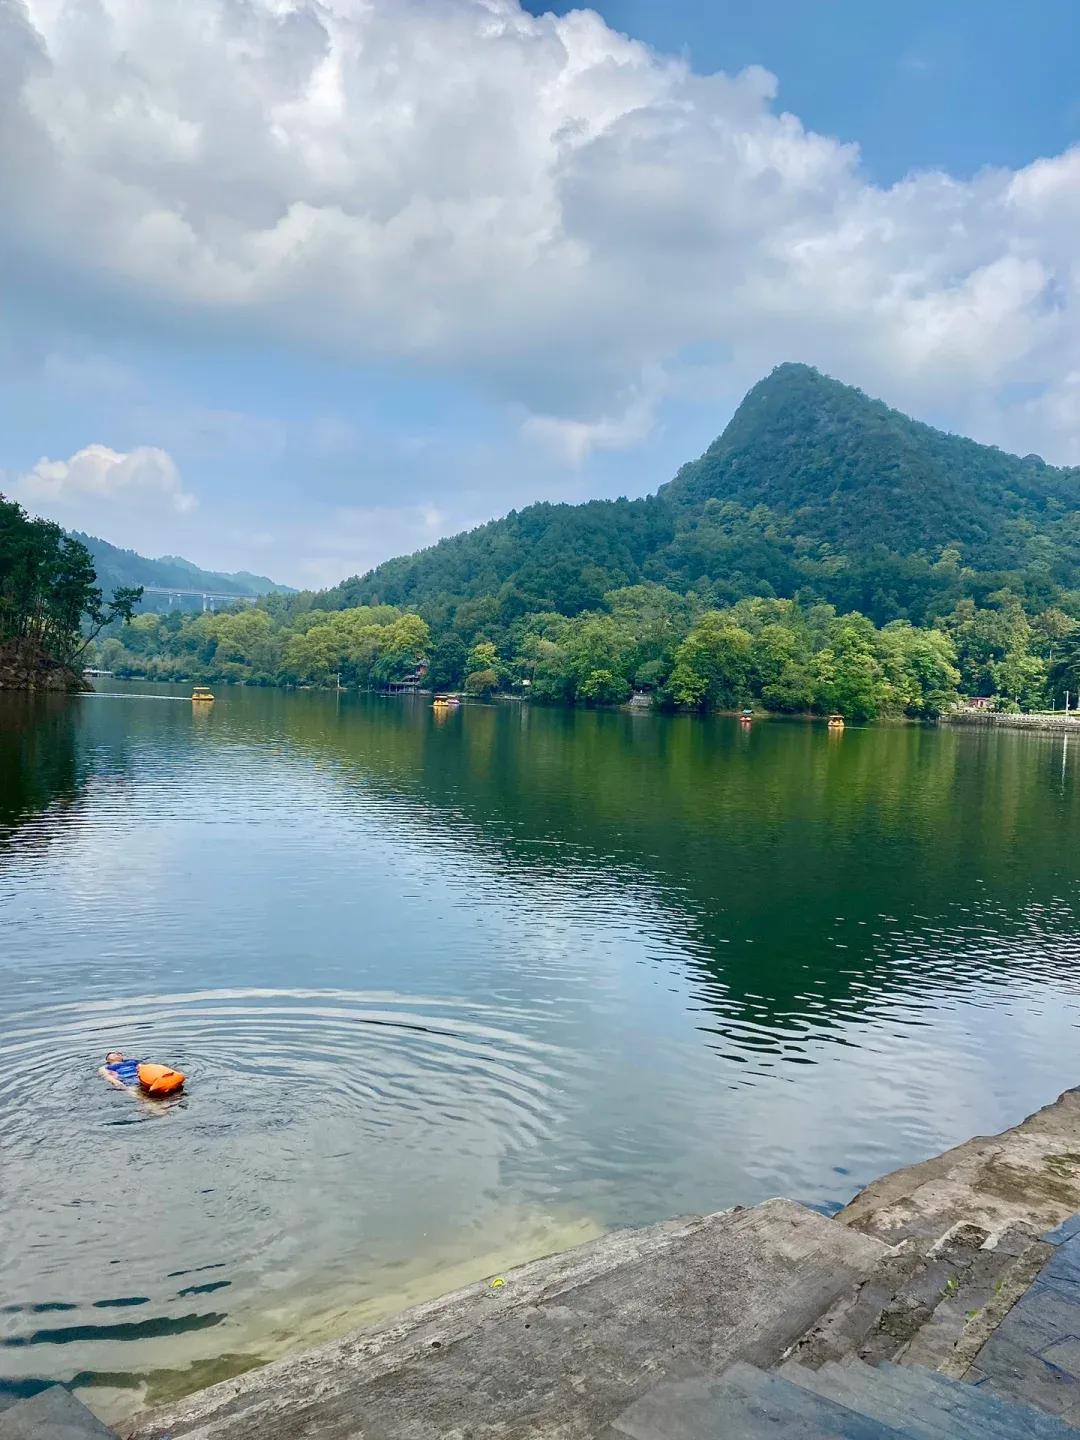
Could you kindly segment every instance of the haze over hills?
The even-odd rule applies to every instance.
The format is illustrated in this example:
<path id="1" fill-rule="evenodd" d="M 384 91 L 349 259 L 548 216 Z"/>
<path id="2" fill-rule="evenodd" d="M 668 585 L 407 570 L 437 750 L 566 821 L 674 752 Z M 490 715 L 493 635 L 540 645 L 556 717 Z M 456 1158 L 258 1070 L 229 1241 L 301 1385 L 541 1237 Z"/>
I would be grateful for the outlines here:
<path id="1" fill-rule="evenodd" d="M 91 552 L 97 575 L 97 581 L 107 597 L 120 587 L 137 586 L 190 590 L 241 597 L 255 597 L 271 593 L 292 594 L 292 588 L 248 572 L 224 573 L 207 571 L 180 557 L 168 556 L 151 559 L 129 550 L 119 548 L 97 537 L 78 532 L 71 532 Z M 168 597 L 145 596 L 141 609 L 163 608 L 158 600 L 168 604 Z"/>
<path id="2" fill-rule="evenodd" d="M 979 601 L 1006 587 L 1034 611 L 1055 602 L 1076 613 L 1080 599 L 1074 592 L 1080 559 L 1080 469 L 1051 468 L 1037 456 L 1019 457 L 924 425 L 803 364 L 783 364 L 750 390 L 725 430 L 707 451 L 649 498 L 568 505 L 537 504 L 408 556 L 394 559 L 323 594 L 315 603 L 328 609 L 379 602 L 416 607 L 436 624 L 451 622 L 460 609 L 504 626 L 526 612 L 557 611 L 570 615 L 599 606 L 607 591 L 651 580 L 721 605 L 748 595 L 820 597 L 843 610 L 860 610 L 881 624 L 901 617 L 922 623 L 965 594 Z"/>

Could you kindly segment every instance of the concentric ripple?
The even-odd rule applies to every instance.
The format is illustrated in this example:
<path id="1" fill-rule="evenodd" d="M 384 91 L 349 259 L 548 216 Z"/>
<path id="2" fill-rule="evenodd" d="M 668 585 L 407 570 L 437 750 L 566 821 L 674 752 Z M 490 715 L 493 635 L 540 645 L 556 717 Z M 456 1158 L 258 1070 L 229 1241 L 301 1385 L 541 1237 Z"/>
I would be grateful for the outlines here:
<path id="1" fill-rule="evenodd" d="M 543 1135 L 550 1111 L 546 1103 L 557 1051 L 497 1024 L 476 1005 L 353 992 L 245 989 L 137 996 L 121 1000 L 61 1005 L 9 1016 L 0 1046 L 0 1118 L 8 1145 L 37 1147 L 50 1137 L 42 1133 L 40 1105 L 27 1103 L 66 1075 L 76 1084 L 90 1057 L 120 1048 L 128 1055 L 165 1060 L 190 1076 L 188 1091 L 228 1097 L 233 1106 L 251 1104 L 263 1087 L 273 1087 L 272 1123 L 287 1124 L 298 1111 L 347 1114 L 357 1136 L 399 1126 L 406 1116 L 412 1141 L 428 1145 L 445 1139 L 455 1124 L 491 1123 L 507 1148 L 527 1144 Z"/>
<path id="2" fill-rule="evenodd" d="M 552 1115 L 551 1087 L 559 1081 L 560 1052 L 511 1028 L 512 1017 L 475 1004 L 336 990 L 235 989 L 135 996 L 107 1002 L 53 1004 L 11 1015 L 0 1043 L 0 1137 L 5 1148 L 0 1200 L 9 1222 L 0 1263 L 0 1387 L 26 1389 L 58 1374 L 97 1386 L 132 1382 L 126 1353 L 136 1341 L 141 1370 L 206 1364 L 223 1350 L 222 1325 L 238 1351 L 251 1351 L 254 1295 L 264 1315 L 275 1291 L 290 1311 L 318 1274 L 322 1290 L 343 1285 L 350 1306 L 392 1289 L 386 1263 L 409 1254 L 426 1234 L 447 1261 L 462 1214 L 498 1221 L 490 1196 L 501 1163 L 544 1139 Z M 161 1103 L 119 1092 L 98 1081 L 94 1068 L 110 1047 L 176 1065 L 191 1077 L 184 1097 Z M 54 1243 L 74 1226 L 78 1243 Z M 34 1205 L 18 1205 L 19 1194 L 33 1194 Z"/>

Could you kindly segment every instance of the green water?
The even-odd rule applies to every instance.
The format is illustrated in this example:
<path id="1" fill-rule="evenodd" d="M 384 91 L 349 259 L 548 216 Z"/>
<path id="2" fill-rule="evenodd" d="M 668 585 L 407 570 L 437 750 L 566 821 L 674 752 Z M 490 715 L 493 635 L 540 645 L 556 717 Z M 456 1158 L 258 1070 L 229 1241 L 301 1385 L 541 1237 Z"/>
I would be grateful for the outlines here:
<path id="1" fill-rule="evenodd" d="M 519 705 L 466 707 L 441 719 L 426 702 L 228 689 L 204 712 L 166 688 L 133 683 L 116 696 L 0 701 L 0 1382 L 22 1394 L 48 1379 L 74 1380 L 101 1413 L 113 1416 L 607 1228 L 785 1194 L 830 1210 L 878 1174 L 1019 1118 L 1080 1079 L 1079 745 L 1056 736 L 903 728 L 826 733 L 823 726 L 546 710 Z M 109 1047 L 183 1067 L 192 1080 L 182 1103 L 162 1108 L 105 1088 L 94 1072 Z"/>

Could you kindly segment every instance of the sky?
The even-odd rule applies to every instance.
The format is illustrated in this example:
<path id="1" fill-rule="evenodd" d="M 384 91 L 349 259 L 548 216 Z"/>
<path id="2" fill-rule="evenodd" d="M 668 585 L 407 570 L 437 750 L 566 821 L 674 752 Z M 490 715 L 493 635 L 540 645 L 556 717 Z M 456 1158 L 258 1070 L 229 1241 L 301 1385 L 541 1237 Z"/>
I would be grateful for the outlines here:
<path id="1" fill-rule="evenodd" d="M 1058 463 L 1080 464 L 1080 34 L 1074 0 L 960 0 L 887 6 L 856 0 L 664 0 L 610 0 L 591 10 L 487 0 L 0 0 L 0 489 L 32 510 L 149 555 L 180 554 L 211 569 L 249 569 L 293 585 L 322 586 L 532 501 L 648 493 L 712 442 L 750 385 L 783 360 L 806 361 L 932 423 Z"/>

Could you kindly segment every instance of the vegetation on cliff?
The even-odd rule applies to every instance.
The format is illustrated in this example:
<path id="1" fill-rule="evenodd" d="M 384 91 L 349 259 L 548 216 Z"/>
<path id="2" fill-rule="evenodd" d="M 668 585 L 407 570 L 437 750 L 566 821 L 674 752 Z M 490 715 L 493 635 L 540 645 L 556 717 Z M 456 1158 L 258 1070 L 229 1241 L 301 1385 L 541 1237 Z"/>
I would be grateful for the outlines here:
<path id="1" fill-rule="evenodd" d="M 49 521 L 29 517 L 19 505 L 0 496 L 0 688 L 81 688 L 79 670 L 82 654 L 107 625 L 129 620 L 141 594 L 137 588 L 121 587 L 106 604 L 97 581 L 92 559 L 86 547 Z"/>

